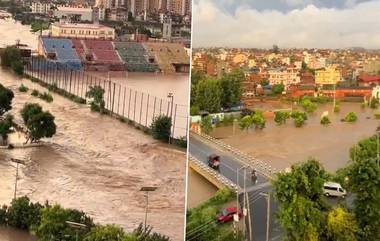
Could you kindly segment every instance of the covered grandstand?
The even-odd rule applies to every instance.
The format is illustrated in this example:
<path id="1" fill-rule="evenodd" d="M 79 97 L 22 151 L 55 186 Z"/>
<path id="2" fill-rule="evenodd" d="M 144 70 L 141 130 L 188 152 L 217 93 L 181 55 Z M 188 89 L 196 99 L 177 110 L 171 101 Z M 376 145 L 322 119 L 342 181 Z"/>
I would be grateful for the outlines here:
<path id="1" fill-rule="evenodd" d="M 123 62 L 118 53 L 115 49 L 113 42 L 108 40 L 100 40 L 78 39 L 72 39 L 73 45 L 77 53 L 80 57 L 84 64 L 86 68 L 90 70 L 100 70 L 105 71 L 110 70 L 119 71 L 124 70 Z"/>
<path id="2" fill-rule="evenodd" d="M 164 72 L 170 73 L 177 72 L 189 72 L 190 66 L 190 58 L 187 54 L 182 44 L 178 43 L 173 43 L 151 42 L 147 42 L 143 44 L 148 51 L 150 55 L 154 56 L 158 63 L 160 68 Z"/>
<path id="3" fill-rule="evenodd" d="M 119 54 L 122 58 L 125 63 L 127 70 L 133 72 L 155 72 L 160 70 L 155 60 L 154 56 L 150 56 L 147 51 L 141 43 L 133 42 L 115 42 L 115 47 Z"/>
<path id="4" fill-rule="evenodd" d="M 78 70 L 82 68 L 81 60 L 80 59 L 73 47 L 72 41 L 68 39 L 41 37 L 39 43 L 39 53 L 44 56 L 53 63 L 54 63 L 58 66 L 63 66 L 68 67 L 72 69 Z"/>

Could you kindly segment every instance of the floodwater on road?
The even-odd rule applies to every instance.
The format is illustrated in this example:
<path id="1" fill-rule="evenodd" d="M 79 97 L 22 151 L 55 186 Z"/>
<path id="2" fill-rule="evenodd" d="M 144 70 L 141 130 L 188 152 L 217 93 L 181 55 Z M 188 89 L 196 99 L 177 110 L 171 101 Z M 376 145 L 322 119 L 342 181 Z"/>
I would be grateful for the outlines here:
<path id="1" fill-rule="evenodd" d="M 80 209 L 92 216 L 96 222 L 104 224 L 113 223 L 120 225 L 130 231 L 137 227 L 139 223 L 144 221 L 145 203 L 144 193 L 139 191 L 142 186 L 155 186 L 159 188 L 149 196 L 149 211 L 147 223 L 153 226 L 155 231 L 168 235 L 173 240 L 183 240 L 183 234 L 185 199 L 185 172 L 186 156 L 184 152 L 176 150 L 154 140 L 149 136 L 128 125 L 108 116 L 102 116 L 97 113 L 92 113 L 87 106 L 74 103 L 58 95 L 52 93 L 54 101 L 50 104 L 30 95 L 31 89 L 36 89 L 42 92 L 47 90 L 26 79 L 20 79 L 5 70 L 0 70 L 0 83 L 7 87 L 12 89 L 15 94 L 12 112 L 17 122 L 21 124 L 20 110 L 26 102 L 38 103 L 54 115 L 57 126 L 57 133 L 45 146 L 32 148 L 8 150 L 0 150 L 0 171 L 1 175 L 0 188 L 0 204 L 9 204 L 13 195 L 15 167 L 8 159 L 15 158 L 27 160 L 26 165 L 20 167 L 20 175 L 18 187 L 18 196 L 27 195 L 34 201 L 44 202 L 48 200 L 61 204 L 65 207 Z M 22 83 L 29 88 L 29 93 L 22 93 L 17 90 Z"/>
<path id="2" fill-rule="evenodd" d="M 333 113 L 332 103 L 320 105 L 316 112 L 309 116 L 306 125 L 300 128 L 295 128 L 292 119 L 289 119 L 285 125 L 277 126 L 272 117 L 267 119 L 266 126 L 263 130 L 257 130 L 241 131 L 237 125 L 235 135 L 233 135 L 233 126 L 216 128 L 211 135 L 216 137 L 250 155 L 257 158 L 264 160 L 272 166 L 281 170 L 286 168 L 297 162 L 303 161 L 310 157 L 313 157 L 321 161 L 326 169 L 330 171 L 334 171 L 346 165 L 349 160 L 349 149 L 360 140 L 375 134 L 376 129 L 380 122 L 374 118 L 374 110 L 368 108 L 362 109 L 360 103 L 348 103 L 342 102 L 340 105 L 341 111 L 338 113 Z M 358 121 L 355 123 L 350 123 L 340 122 L 349 111 L 355 112 L 358 116 Z M 287 108 L 292 107 L 281 104 L 276 106 L 261 103 L 255 107 L 263 110 L 270 109 Z M 328 110 L 331 123 L 329 126 L 322 126 L 320 123 L 321 114 Z"/>
<path id="3" fill-rule="evenodd" d="M 187 208 L 192 208 L 197 206 L 203 202 L 208 200 L 210 198 L 216 193 L 218 189 L 206 179 L 199 174 L 197 172 L 190 168 L 188 168 L 188 183 L 187 194 L 188 192 L 187 201 Z"/>
<path id="4" fill-rule="evenodd" d="M 0 226 L 0 241 L 37 241 L 37 239 L 25 231 L 21 231 L 10 227 L 6 227 Z"/>

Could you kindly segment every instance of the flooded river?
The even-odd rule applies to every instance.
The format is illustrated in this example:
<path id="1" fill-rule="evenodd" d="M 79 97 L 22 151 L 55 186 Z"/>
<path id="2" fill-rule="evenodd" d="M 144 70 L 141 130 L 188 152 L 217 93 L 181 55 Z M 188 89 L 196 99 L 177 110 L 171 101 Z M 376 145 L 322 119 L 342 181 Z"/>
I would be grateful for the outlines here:
<path id="1" fill-rule="evenodd" d="M 9 227 L 4 227 L 0 226 L 0 241 L 37 241 L 37 239 L 28 233 L 24 231 L 17 230 Z"/>
<path id="2" fill-rule="evenodd" d="M 188 184 L 187 193 L 189 194 L 187 197 L 187 208 L 192 208 L 207 200 L 213 196 L 217 191 L 218 189 L 206 179 L 196 172 L 193 169 L 189 168 L 188 175 Z"/>
<path id="3" fill-rule="evenodd" d="M 130 231 L 144 221 L 145 203 L 144 194 L 139 191 L 142 186 L 157 186 L 158 190 L 149 195 L 149 205 L 148 224 L 153 226 L 155 231 L 168 235 L 175 241 L 183 239 L 183 231 L 185 203 L 185 166 L 186 156 L 184 152 L 175 150 L 154 140 L 141 132 L 115 119 L 91 112 L 87 106 L 79 105 L 57 95 L 53 94 L 54 102 L 49 104 L 26 93 L 21 93 L 16 89 L 22 83 L 32 89 L 47 90 L 25 79 L 20 79 L 5 70 L 0 70 L 0 83 L 12 89 L 15 94 L 12 113 L 18 122 L 21 122 L 19 112 L 25 102 L 32 102 L 41 104 L 45 110 L 49 110 L 56 118 L 57 133 L 44 147 L 9 150 L 0 150 L 0 204 L 9 203 L 13 195 L 15 167 L 8 159 L 13 158 L 28 160 L 26 165 L 21 167 L 18 196 L 27 195 L 34 201 L 44 202 L 46 200 L 59 203 L 66 207 L 81 209 L 94 217 L 95 222 L 118 224 Z M 166 99 L 169 92 L 174 93 L 174 102 L 182 106 L 188 105 L 188 74 L 180 74 L 166 75 L 150 73 L 110 73 L 111 79 L 136 90 Z M 33 49 L 37 49 L 38 36 L 30 32 L 30 27 L 22 25 L 11 20 L 0 20 L 0 47 L 14 43 L 19 39 L 23 44 L 27 44 Z M 2 228 L 0 232 L 0 241 L 29 241 L 22 232 Z M 108 77 L 108 74 L 97 72 L 93 75 Z"/>
<path id="4" fill-rule="evenodd" d="M 334 171 L 341 167 L 345 166 L 349 160 L 349 149 L 360 140 L 374 134 L 380 122 L 373 117 L 374 110 L 368 108 L 362 109 L 359 103 L 340 103 L 341 110 L 340 113 L 332 113 L 332 104 L 320 105 L 317 111 L 310 115 L 306 125 L 301 128 L 295 128 L 292 119 L 289 119 L 285 125 L 277 126 L 272 118 L 267 119 L 266 127 L 262 130 L 257 130 L 241 131 L 237 126 L 235 135 L 233 135 L 233 126 L 217 128 L 212 135 L 226 142 L 255 157 L 262 159 L 266 161 L 276 168 L 283 169 L 290 166 L 291 164 L 305 160 L 309 157 L 314 157 L 321 161 L 327 170 Z M 355 123 L 345 123 L 340 121 L 349 111 L 354 111 L 358 116 L 358 121 Z M 259 104 L 255 108 L 268 109 L 287 108 L 292 107 L 285 104 L 272 105 L 266 104 Z M 321 113 L 328 111 L 331 122 L 330 126 L 321 126 L 320 121 Z"/>

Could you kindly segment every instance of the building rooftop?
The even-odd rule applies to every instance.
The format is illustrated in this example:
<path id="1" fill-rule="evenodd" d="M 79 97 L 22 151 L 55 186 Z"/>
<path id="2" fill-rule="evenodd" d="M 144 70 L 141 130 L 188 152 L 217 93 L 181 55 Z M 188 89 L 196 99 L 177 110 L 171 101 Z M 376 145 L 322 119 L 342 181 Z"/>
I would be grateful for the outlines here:
<path id="1" fill-rule="evenodd" d="M 78 23 L 72 23 L 56 22 L 57 23 L 53 23 L 53 25 L 59 27 L 76 28 L 96 29 L 105 28 L 112 29 L 114 28 L 108 27 L 100 24 L 96 24 Z"/>

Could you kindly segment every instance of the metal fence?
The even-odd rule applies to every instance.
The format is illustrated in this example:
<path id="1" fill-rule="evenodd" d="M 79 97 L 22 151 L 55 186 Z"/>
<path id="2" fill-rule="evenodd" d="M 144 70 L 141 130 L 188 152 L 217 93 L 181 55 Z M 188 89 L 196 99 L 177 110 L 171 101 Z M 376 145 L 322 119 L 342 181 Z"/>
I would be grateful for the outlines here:
<path id="1" fill-rule="evenodd" d="M 31 62 L 25 67 L 25 73 L 47 84 L 55 87 L 80 98 L 86 99 L 86 94 L 91 86 L 99 86 L 105 90 L 104 94 L 105 108 L 110 114 L 125 118 L 145 127 L 150 127 L 153 119 L 160 115 L 165 115 L 171 117 L 172 121 L 172 128 L 171 132 L 173 138 L 178 138 L 187 136 L 188 124 L 188 106 L 174 103 L 171 98 L 164 99 L 139 91 L 129 88 L 122 84 L 103 78 L 97 77 L 84 71 L 73 69 L 68 65 L 40 58 L 32 58 Z"/>

